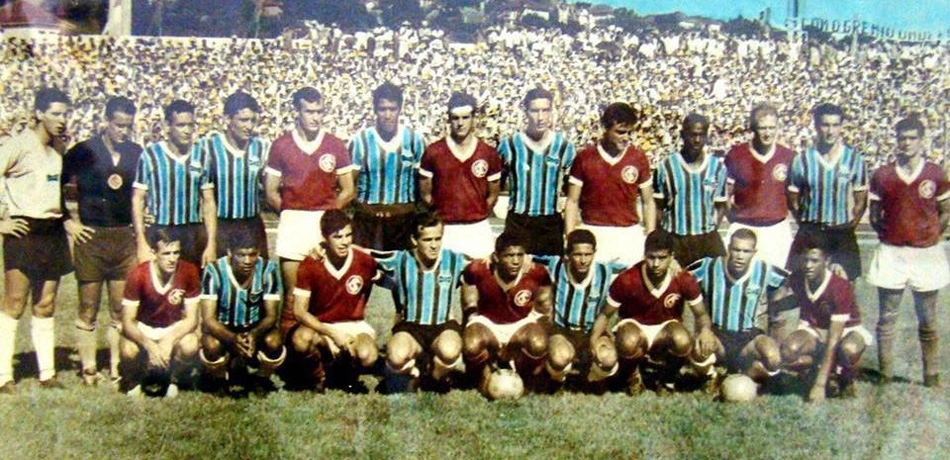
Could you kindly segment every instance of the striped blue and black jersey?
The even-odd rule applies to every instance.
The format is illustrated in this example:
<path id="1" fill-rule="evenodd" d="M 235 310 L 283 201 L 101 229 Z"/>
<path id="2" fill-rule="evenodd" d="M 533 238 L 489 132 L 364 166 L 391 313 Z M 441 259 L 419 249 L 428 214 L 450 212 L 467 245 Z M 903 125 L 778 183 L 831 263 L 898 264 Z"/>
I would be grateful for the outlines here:
<path id="1" fill-rule="evenodd" d="M 802 222 L 830 225 L 845 225 L 851 220 L 850 202 L 852 192 L 868 190 L 868 177 L 862 155 L 851 147 L 844 146 L 840 155 L 834 162 L 829 162 L 825 156 L 812 147 L 794 158 L 788 190 L 798 193 L 799 217 Z"/>
<path id="2" fill-rule="evenodd" d="M 383 285 L 394 289 L 396 293 L 397 311 L 406 322 L 424 325 L 439 325 L 448 321 L 462 271 L 468 262 L 463 254 L 443 248 L 434 266 L 428 269 L 421 266 L 411 251 L 404 250 L 391 252 L 372 252 L 380 267 L 386 275 Z"/>
<path id="3" fill-rule="evenodd" d="M 193 144 L 187 155 L 177 158 L 172 156 L 166 143 L 162 141 L 149 145 L 140 156 L 133 187 L 147 191 L 147 213 L 155 218 L 155 225 L 184 225 L 202 222 L 200 206 L 202 190 L 211 186 L 203 153 L 199 143 Z"/>
<path id="4" fill-rule="evenodd" d="M 407 127 L 400 126 L 395 136 L 388 143 L 382 140 L 374 127 L 366 128 L 355 134 L 350 140 L 348 148 L 352 159 L 352 164 L 360 170 L 357 185 L 357 201 L 366 204 L 386 204 L 409 203 L 416 201 L 416 180 L 417 170 L 425 147 L 423 137 L 417 132 Z"/>
<path id="5" fill-rule="evenodd" d="M 575 158 L 576 153 L 574 144 L 561 132 L 553 133 L 553 138 L 545 149 L 539 149 L 522 131 L 502 138 L 497 148 L 503 162 L 503 173 L 510 192 L 509 211 L 514 213 L 532 216 L 549 216 L 557 213 L 556 205 L 558 196 L 564 185 L 566 175 Z"/>
<path id="6" fill-rule="evenodd" d="M 217 305 L 217 317 L 220 322 L 231 329 L 247 330 L 253 327 L 265 317 L 264 301 L 280 301 L 282 294 L 282 283 L 279 269 L 276 262 L 258 258 L 252 272 L 250 281 L 243 287 L 239 285 L 233 273 L 227 256 L 218 259 L 215 263 L 206 265 L 203 272 L 201 300 L 214 300 Z"/>
<path id="7" fill-rule="evenodd" d="M 688 268 L 699 282 L 703 297 L 710 310 L 710 316 L 713 324 L 719 329 L 731 332 L 738 332 L 748 330 L 756 326 L 756 319 L 766 313 L 769 289 L 778 288 L 789 274 L 785 270 L 771 265 L 759 259 L 752 259 L 745 274 L 738 279 L 733 279 L 728 272 L 726 257 L 707 258 L 692 263 Z"/>
<path id="8" fill-rule="evenodd" d="M 665 203 L 666 210 L 663 221 L 663 228 L 676 235 L 701 235 L 716 230 L 715 204 L 726 202 L 726 171 L 725 164 L 720 158 L 707 154 L 701 164 L 695 167 L 689 165 L 679 152 L 673 152 L 656 168 L 654 180 L 654 198 Z"/>
<path id="9" fill-rule="evenodd" d="M 259 137 L 252 137 L 243 152 L 230 144 L 223 133 L 212 133 L 202 140 L 202 147 L 208 163 L 208 172 L 211 181 L 214 185 L 217 208 L 217 217 L 225 219 L 244 219 L 256 217 L 260 214 L 261 175 L 265 165 L 270 143 Z"/>
<path id="10" fill-rule="evenodd" d="M 574 281 L 570 273 L 570 265 L 560 256 L 533 256 L 534 261 L 547 267 L 554 285 L 554 324 L 561 327 L 590 332 L 594 322 L 606 304 L 609 288 L 613 278 L 628 267 L 621 264 L 611 263 L 594 262 L 591 266 L 586 279 L 579 281 Z"/>

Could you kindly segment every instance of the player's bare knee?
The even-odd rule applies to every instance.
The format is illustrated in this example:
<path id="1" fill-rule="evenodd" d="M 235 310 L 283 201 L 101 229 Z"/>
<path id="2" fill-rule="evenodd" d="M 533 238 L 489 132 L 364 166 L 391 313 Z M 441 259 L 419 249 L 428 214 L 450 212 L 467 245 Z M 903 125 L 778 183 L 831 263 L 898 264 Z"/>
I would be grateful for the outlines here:
<path id="1" fill-rule="evenodd" d="M 290 339 L 293 350 L 301 354 L 305 354 L 311 351 L 315 348 L 314 342 L 317 337 L 313 331 L 303 327 L 298 327 L 293 333 Z"/>
<path id="2" fill-rule="evenodd" d="M 87 324 L 94 324 L 97 318 L 99 307 L 98 303 L 94 304 L 90 301 L 81 301 L 77 313 L 77 319 Z"/>
<path id="3" fill-rule="evenodd" d="M 568 366 L 574 360 L 575 354 L 574 347 L 563 336 L 557 335 L 551 337 L 548 349 L 548 360 L 552 366 L 558 369 L 562 369 Z"/>
<path id="4" fill-rule="evenodd" d="M 624 359 L 637 359 L 646 354 L 647 343 L 646 338 L 640 330 L 635 327 L 623 328 L 616 335 L 616 350 L 618 355 Z"/>
<path id="5" fill-rule="evenodd" d="M 445 331 L 437 337 L 433 344 L 433 349 L 435 356 L 445 363 L 452 363 L 458 360 L 462 353 L 462 340 L 458 333 L 454 331 Z"/>
<path id="6" fill-rule="evenodd" d="M 357 339 L 356 348 L 356 353 L 361 365 L 365 368 L 370 367 L 375 364 L 378 359 L 378 350 L 373 339 L 364 334 L 360 334 Z"/>
<path id="7" fill-rule="evenodd" d="M 55 308 L 54 295 L 50 295 L 48 296 L 44 296 L 40 298 L 39 302 L 34 303 L 31 311 L 34 317 L 41 318 L 52 318 L 54 314 Z"/>
<path id="8" fill-rule="evenodd" d="M 490 338 L 490 333 L 483 325 L 475 324 L 470 326 L 466 327 L 463 337 L 463 355 L 467 358 L 475 357 L 481 354 L 489 348 Z"/>
<path id="9" fill-rule="evenodd" d="M 121 360 L 126 361 L 133 361 L 137 359 L 140 353 L 140 349 L 139 345 L 123 337 L 120 341 L 120 352 Z"/>
<path id="10" fill-rule="evenodd" d="M 806 344 L 806 338 L 802 332 L 803 331 L 796 331 L 788 336 L 781 346 L 781 354 L 783 362 L 788 363 L 794 362 L 804 353 Z"/>
<path id="11" fill-rule="evenodd" d="M 211 361 L 216 361 L 226 354 L 225 348 L 220 340 L 210 334 L 204 334 L 201 339 L 201 348 L 205 358 Z"/>
<path id="12" fill-rule="evenodd" d="M 533 357 L 539 357 L 543 356 L 547 353 L 548 345 L 548 340 L 547 335 L 543 328 L 537 324 L 528 324 L 520 329 L 513 340 L 520 344 L 523 351 Z"/>
<path id="13" fill-rule="evenodd" d="M 175 347 L 175 353 L 178 359 L 185 360 L 194 359 L 197 355 L 199 348 L 199 342 L 196 334 L 194 333 L 187 334 L 179 340 Z"/>
<path id="14" fill-rule="evenodd" d="M 411 348 L 405 341 L 399 340 L 394 336 L 387 345 L 387 361 L 393 369 L 401 369 L 413 358 Z"/>
<path id="15" fill-rule="evenodd" d="M 267 355 L 272 356 L 280 352 L 283 346 L 283 341 L 280 333 L 278 329 L 274 328 L 264 335 L 263 339 L 261 341 L 261 350 Z"/>
<path id="16" fill-rule="evenodd" d="M 593 351 L 593 357 L 596 364 L 603 369 L 609 369 L 614 367 L 618 361 L 618 356 L 617 349 L 612 345 L 614 344 L 608 342 L 606 347 L 599 344 Z"/>

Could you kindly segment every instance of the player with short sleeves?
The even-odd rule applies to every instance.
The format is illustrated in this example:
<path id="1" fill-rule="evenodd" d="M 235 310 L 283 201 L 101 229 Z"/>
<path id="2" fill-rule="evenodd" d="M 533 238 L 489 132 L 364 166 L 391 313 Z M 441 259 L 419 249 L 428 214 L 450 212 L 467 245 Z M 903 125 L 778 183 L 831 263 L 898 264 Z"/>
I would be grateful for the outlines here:
<path id="1" fill-rule="evenodd" d="M 939 336 L 937 328 L 937 292 L 950 282 L 950 270 L 944 249 L 940 243 L 950 218 L 950 184 L 941 168 L 925 159 L 924 126 L 918 118 L 905 118 L 897 123 L 896 130 L 898 153 L 896 162 L 880 167 L 872 176 L 870 186 L 870 222 L 880 238 L 880 246 L 875 250 L 868 275 L 869 283 L 878 287 L 880 313 L 877 326 L 878 354 L 882 379 L 886 382 L 892 378 L 893 345 L 899 308 L 904 289 L 909 287 L 913 296 L 918 322 L 918 337 L 921 345 L 924 386 L 939 387 Z"/>
<path id="2" fill-rule="evenodd" d="M 197 310 L 200 292 L 200 281 L 198 267 L 181 259 L 181 244 L 168 229 L 152 227 L 148 230 L 148 241 L 154 252 L 152 260 L 141 263 L 130 272 L 122 302 L 122 337 L 120 341 L 121 359 L 119 367 L 121 376 L 120 391 L 132 396 L 142 395 L 142 383 L 147 377 L 170 381 L 165 392 L 165 397 L 175 397 L 178 393 L 177 381 L 191 372 L 199 350 L 197 331 Z"/>
<path id="3" fill-rule="evenodd" d="M 419 182 L 420 196 L 423 202 L 432 206 L 444 222 L 444 233 L 442 241 L 446 249 L 460 252 L 473 259 L 489 257 L 493 249 L 493 235 L 488 220 L 499 194 L 499 183 L 501 176 L 501 160 L 495 149 L 475 136 L 474 125 L 477 103 L 474 97 L 463 93 L 453 93 L 449 101 L 448 113 L 450 134 L 427 147 L 422 157 L 419 170 Z"/>
<path id="4" fill-rule="evenodd" d="M 63 171 L 64 195 L 74 191 L 75 210 L 68 200 L 66 209 L 70 216 L 64 225 L 74 244 L 74 261 L 80 301 L 76 323 L 76 345 L 81 363 L 81 378 L 86 385 L 95 385 L 98 380 L 96 357 L 97 342 L 96 333 L 103 283 L 106 283 L 109 300 L 111 323 L 105 334 L 109 345 L 110 375 L 114 383 L 118 381 L 120 311 L 126 276 L 137 265 L 135 235 L 132 225 L 132 186 L 142 147 L 131 140 L 136 107 L 132 101 L 123 97 L 109 99 L 105 107 L 106 128 L 102 133 L 73 146 L 64 157 Z"/>
<path id="5" fill-rule="evenodd" d="M 282 333 L 289 344 L 290 361 L 284 368 L 285 381 L 293 387 L 321 392 L 327 381 L 352 392 L 366 392 L 358 380 L 359 372 L 371 368 L 377 360 L 376 331 L 365 320 L 365 309 L 374 283 L 380 281 L 382 276 L 373 257 L 362 250 L 352 247 L 353 232 L 351 219 L 342 210 L 328 210 L 320 220 L 324 239 L 322 243 L 324 255 L 317 259 L 309 256 L 301 263 L 294 294 L 295 302 L 292 306 L 285 306 L 281 326 Z"/>
<path id="6" fill-rule="evenodd" d="M 758 240 L 756 255 L 775 267 L 785 267 L 792 242 L 786 190 L 788 175 L 796 153 L 778 142 L 778 112 L 774 106 L 767 104 L 755 105 L 750 114 L 750 126 L 753 136 L 750 142 L 734 145 L 725 156 L 727 175 L 727 195 L 730 201 L 728 219 L 730 224 L 725 241 L 729 241 L 732 233 L 741 228 L 748 228 L 754 231 Z"/>
<path id="7" fill-rule="evenodd" d="M 845 118 L 844 111 L 837 105 L 825 103 L 814 107 L 812 114 L 817 135 L 815 145 L 796 156 L 793 162 L 788 186 L 790 211 L 800 224 L 793 243 L 787 268 L 793 271 L 801 267 L 801 262 L 804 252 L 800 242 L 809 235 L 820 233 L 828 239 L 831 259 L 835 263 L 842 266 L 850 280 L 854 281 L 862 274 L 859 250 L 854 232 L 867 207 L 868 182 L 863 155 L 845 143 L 841 131 Z"/>
<path id="8" fill-rule="evenodd" d="M 32 298 L 31 336 L 36 355 L 41 388 L 57 388 L 61 386 L 56 379 L 54 348 L 55 344 L 54 313 L 56 296 L 60 278 L 71 271 L 67 239 L 62 220 L 63 215 L 61 190 L 62 156 L 57 148 L 66 132 L 68 112 L 71 104 L 67 95 L 58 89 L 42 88 L 35 93 L 33 115 L 36 122 L 34 126 L 10 138 L 0 146 L 0 177 L 3 183 L 2 201 L 6 209 L 0 211 L 0 233 L 3 237 L 4 287 L 3 310 L 0 314 L 0 394 L 11 394 L 16 392 L 13 371 L 13 358 L 18 321 L 27 306 L 28 299 Z"/>
<path id="9" fill-rule="evenodd" d="M 523 244 L 515 235 L 503 232 L 497 239 L 491 259 L 479 259 L 472 262 L 464 269 L 462 277 L 462 310 L 466 320 L 463 335 L 463 354 L 468 375 L 477 383 L 479 390 L 488 396 L 487 384 L 494 367 L 510 363 L 529 387 L 542 383 L 538 376 L 543 370 L 548 344 L 547 327 L 550 323 L 551 307 L 551 279 L 544 266 L 527 260 Z"/>
<path id="10" fill-rule="evenodd" d="M 373 106 L 376 119 L 374 126 L 365 128 L 353 135 L 348 145 L 354 166 L 354 181 L 357 185 L 356 207 L 354 215 L 354 242 L 362 247 L 380 250 L 408 249 L 411 230 L 411 220 L 415 210 L 417 197 L 417 171 L 425 146 L 424 140 L 419 132 L 398 122 L 403 104 L 403 89 L 387 81 L 373 91 Z"/>
<path id="11" fill-rule="evenodd" d="M 671 390 L 685 360 L 689 360 L 697 373 L 704 375 L 715 361 L 715 339 L 698 284 L 690 272 L 674 268 L 673 237 L 667 232 L 659 228 L 647 236 L 644 246 L 645 259 L 617 276 L 610 285 L 607 304 L 595 321 L 591 335 L 592 348 L 605 337 L 612 337 L 619 361 L 619 369 L 615 379 L 625 386 L 629 394 L 638 394 L 644 390 L 640 367 L 648 361 L 659 367 L 656 374 L 656 391 L 661 392 Z M 682 323 L 682 313 L 688 304 L 694 316 L 695 340 Z M 616 314 L 620 320 L 608 331 L 609 321 Z"/>
<path id="12" fill-rule="evenodd" d="M 576 153 L 574 144 L 565 133 L 553 130 L 554 95 L 544 88 L 533 88 L 524 95 L 522 106 L 526 119 L 525 130 L 502 137 L 498 145 L 498 151 L 503 163 L 503 182 L 507 184 L 509 195 L 509 204 L 505 224 L 505 231 L 516 234 L 526 245 L 529 254 L 559 256 L 563 253 L 564 239 L 564 220 L 559 211 L 559 199 L 563 194 L 567 173 L 573 163 Z"/>
<path id="13" fill-rule="evenodd" d="M 168 126 L 168 140 L 155 142 L 147 147 L 140 157 L 133 186 L 132 211 L 139 263 L 146 261 L 153 255 L 146 237 L 146 214 L 155 220 L 151 227 L 167 229 L 180 242 L 182 260 L 201 266 L 216 260 L 216 237 L 217 219 L 215 197 L 200 142 L 194 142 L 195 120 L 195 106 L 183 100 L 175 100 L 165 108 L 165 120 Z"/>
<path id="14" fill-rule="evenodd" d="M 659 210 L 663 211 L 661 221 L 664 228 L 673 235 L 674 252 L 679 263 L 684 267 L 704 257 L 718 257 L 726 254 L 718 229 L 726 210 L 727 203 L 726 190 L 726 168 L 721 158 L 705 153 L 710 123 L 705 116 L 693 113 L 686 116 L 683 121 L 681 135 L 684 144 L 680 151 L 671 153 L 657 168 L 654 180 L 654 196 Z"/>
<path id="15" fill-rule="evenodd" d="M 600 247 L 596 254 L 599 261 L 619 263 L 630 266 L 643 259 L 642 247 L 645 236 L 654 230 L 656 221 L 656 210 L 653 194 L 651 171 L 645 154 L 631 143 L 631 136 L 637 121 L 637 113 L 626 103 L 614 103 L 605 108 L 600 121 L 605 132 L 599 142 L 579 152 L 570 170 L 566 204 L 564 214 L 566 234 L 581 226 L 595 235 Z M 638 198 L 642 207 L 642 220 L 637 208 Z"/>
<path id="16" fill-rule="evenodd" d="M 807 397 L 809 401 L 819 402 L 825 399 L 829 378 L 834 375 L 840 395 L 850 397 L 856 396 L 854 381 L 857 365 L 864 350 L 873 341 L 870 332 L 861 325 L 861 314 L 855 302 L 853 290 L 849 281 L 831 272 L 828 242 L 820 233 L 803 238 L 802 246 L 805 250 L 804 268 L 792 273 L 787 281 L 787 288 L 797 301 L 800 312 L 799 327 L 783 341 L 781 349 L 784 369 L 799 372 L 806 380 L 813 376 Z"/>

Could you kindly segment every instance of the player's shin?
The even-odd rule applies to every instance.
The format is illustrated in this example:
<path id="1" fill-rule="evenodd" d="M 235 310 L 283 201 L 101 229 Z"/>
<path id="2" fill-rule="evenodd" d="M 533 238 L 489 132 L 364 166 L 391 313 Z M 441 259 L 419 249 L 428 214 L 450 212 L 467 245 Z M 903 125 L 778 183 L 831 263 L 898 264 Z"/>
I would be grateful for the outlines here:
<path id="1" fill-rule="evenodd" d="M 12 365 L 14 350 L 16 333 L 18 321 L 4 313 L 0 312 L 0 385 L 4 385 L 13 379 L 13 372 Z"/>
<path id="2" fill-rule="evenodd" d="M 96 336 L 96 324 L 90 324 L 78 318 L 74 324 L 76 328 L 75 333 L 76 347 L 80 358 L 82 377 L 85 384 L 95 384 L 97 371 L 96 354 L 97 337 Z"/>
<path id="3" fill-rule="evenodd" d="M 118 369 L 120 358 L 120 351 L 119 347 L 121 331 L 120 333 L 121 324 L 118 321 L 112 320 L 106 332 L 106 339 L 109 346 L 110 358 L 110 375 L 114 380 L 119 376 Z"/>
<path id="4" fill-rule="evenodd" d="M 284 363 L 287 353 L 286 347 L 281 346 L 279 355 L 276 357 L 267 356 L 263 351 L 258 351 L 257 356 L 259 364 L 258 376 L 263 377 L 268 377 L 274 374 L 277 369 Z"/>
<path id="5" fill-rule="evenodd" d="M 55 360 L 54 349 L 55 343 L 54 320 L 52 317 L 46 318 L 33 317 L 31 321 L 31 335 L 34 347 L 36 352 L 40 381 L 45 381 L 51 379 L 55 376 Z"/>

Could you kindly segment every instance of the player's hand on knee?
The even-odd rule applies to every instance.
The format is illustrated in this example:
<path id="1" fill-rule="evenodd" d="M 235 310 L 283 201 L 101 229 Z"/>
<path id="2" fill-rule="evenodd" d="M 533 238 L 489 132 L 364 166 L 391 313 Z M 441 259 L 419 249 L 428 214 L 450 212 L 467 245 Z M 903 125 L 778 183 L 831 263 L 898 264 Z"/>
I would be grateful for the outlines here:
<path id="1" fill-rule="evenodd" d="M 698 355 L 706 357 L 715 352 L 717 339 L 710 329 L 702 329 L 699 333 L 696 340 Z"/>
<path id="2" fill-rule="evenodd" d="M 159 369 L 166 369 L 168 366 L 168 361 L 165 357 L 164 352 L 157 342 L 147 341 L 144 347 L 148 357 L 148 364 L 150 368 Z"/>

